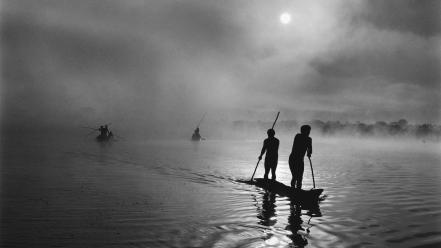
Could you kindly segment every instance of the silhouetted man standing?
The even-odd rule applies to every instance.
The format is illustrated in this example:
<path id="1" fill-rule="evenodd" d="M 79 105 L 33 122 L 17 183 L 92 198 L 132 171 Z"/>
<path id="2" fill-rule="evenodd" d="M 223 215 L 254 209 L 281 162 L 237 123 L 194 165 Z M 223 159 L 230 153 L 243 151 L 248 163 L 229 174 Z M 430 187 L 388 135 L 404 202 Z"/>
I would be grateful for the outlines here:
<path id="1" fill-rule="evenodd" d="M 264 179 L 268 179 L 268 176 L 270 169 L 272 173 L 272 180 L 276 180 L 276 171 L 278 160 L 278 155 L 279 141 L 278 139 L 274 137 L 275 133 L 274 129 L 269 129 L 267 132 L 268 138 L 264 140 L 264 142 L 259 159 L 260 160 L 262 159 L 262 155 L 266 152 L 265 161 L 264 165 L 265 169 Z"/>
<path id="2" fill-rule="evenodd" d="M 301 128 L 301 133 L 296 134 L 293 144 L 292 151 L 289 158 L 289 166 L 292 174 L 292 178 L 291 185 L 294 188 L 301 189 L 302 185 L 303 176 L 304 168 L 304 160 L 305 152 L 310 159 L 312 152 L 312 140 L 309 136 L 311 128 L 309 125 L 303 125 Z"/>
<path id="3" fill-rule="evenodd" d="M 106 126 L 105 124 L 104 128 L 104 132 L 106 137 L 108 137 L 110 132 L 107 124 Z"/>
<path id="4" fill-rule="evenodd" d="M 199 127 L 197 127 L 194 132 L 192 136 L 192 140 L 197 141 L 201 140 L 202 138 L 199 132 Z"/>
<path id="5" fill-rule="evenodd" d="M 100 132 L 100 136 L 102 137 L 106 137 L 107 136 L 107 132 L 105 127 L 104 126 L 100 126 L 100 128 L 98 129 Z"/>

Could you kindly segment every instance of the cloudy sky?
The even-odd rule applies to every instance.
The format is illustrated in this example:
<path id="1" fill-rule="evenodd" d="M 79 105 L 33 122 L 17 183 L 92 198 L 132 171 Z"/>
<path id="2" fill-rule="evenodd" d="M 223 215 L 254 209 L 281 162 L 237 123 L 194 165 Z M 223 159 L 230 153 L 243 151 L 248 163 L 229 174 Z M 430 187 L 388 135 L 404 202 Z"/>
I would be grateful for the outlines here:
<path id="1" fill-rule="evenodd" d="M 171 1 L 167 0 L 147 1 L 140 0 L 122 1 L 3 0 L 1 4 L 2 100 L 2 123 L 18 125 L 63 125 L 111 121 L 129 124 L 134 123 L 148 127 L 163 123 L 192 124 L 206 111 L 214 118 L 242 119 L 279 110 L 289 119 L 357 120 L 366 121 L 407 119 L 411 122 L 441 122 L 441 91 L 440 68 L 441 44 L 441 1 L 421 0 L 410 1 L 398 0 L 386 1 L 328 0 L 324 1 L 296 0 L 287 1 L 227 0 Z M 289 24 L 282 24 L 279 17 L 283 13 L 289 13 L 291 18 Z"/>

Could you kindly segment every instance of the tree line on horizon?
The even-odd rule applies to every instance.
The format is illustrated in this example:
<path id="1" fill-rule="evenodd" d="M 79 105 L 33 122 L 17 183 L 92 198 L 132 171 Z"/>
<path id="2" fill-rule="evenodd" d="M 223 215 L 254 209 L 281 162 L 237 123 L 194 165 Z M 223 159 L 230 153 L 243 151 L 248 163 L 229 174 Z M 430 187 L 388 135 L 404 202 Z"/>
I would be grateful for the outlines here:
<path id="1" fill-rule="evenodd" d="M 277 124 L 277 129 L 282 132 L 287 131 L 297 130 L 301 125 L 306 124 L 310 125 L 315 132 L 325 136 L 341 135 L 345 135 L 363 137 L 386 137 L 412 137 L 422 139 L 437 140 L 441 140 L 441 125 L 427 123 L 419 124 L 410 124 L 407 120 L 403 119 L 396 121 L 389 122 L 381 121 L 377 121 L 374 123 L 364 123 L 359 121 L 355 122 L 325 121 L 315 119 L 309 122 L 299 122 L 295 120 L 289 120 L 279 121 Z M 258 121 L 248 121 L 238 120 L 233 122 L 233 128 L 238 131 L 251 128 L 252 129 L 264 129 L 272 125 L 268 122 Z"/>

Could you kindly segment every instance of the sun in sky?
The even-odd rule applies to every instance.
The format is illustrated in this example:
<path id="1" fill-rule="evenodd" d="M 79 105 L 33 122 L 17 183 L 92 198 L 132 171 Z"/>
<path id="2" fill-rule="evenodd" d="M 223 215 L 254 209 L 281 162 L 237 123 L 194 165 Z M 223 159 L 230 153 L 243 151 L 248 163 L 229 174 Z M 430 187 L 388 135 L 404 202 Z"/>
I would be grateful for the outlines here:
<path id="1" fill-rule="evenodd" d="M 289 13 L 286 12 L 282 13 L 279 17 L 280 24 L 281 23 L 285 25 L 290 23 L 291 21 L 291 15 Z"/>

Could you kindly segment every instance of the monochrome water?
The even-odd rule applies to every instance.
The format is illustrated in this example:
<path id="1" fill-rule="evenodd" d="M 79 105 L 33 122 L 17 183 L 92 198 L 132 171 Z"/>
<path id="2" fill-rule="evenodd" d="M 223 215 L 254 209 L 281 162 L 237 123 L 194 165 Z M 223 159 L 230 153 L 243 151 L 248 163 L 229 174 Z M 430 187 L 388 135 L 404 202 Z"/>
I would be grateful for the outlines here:
<path id="1" fill-rule="evenodd" d="M 56 137 L 44 140 L 41 136 L 30 141 L 26 139 L 9 140 L 2 154 L 2 246 L 7 247 L 281 247 L 305 244 L 315 247 L 435 247 L 441 243 L 441 182 L 439 143 L 423 143 L 416 140 L 404 142 L 357 139 L 315 138 L 312 158 L 317 187 L 325 189 L 324 198 L 315 214 L 303 209 L 300 214 L 295 215 L 295 208 L 290 199 L 241 182 L 250 179 L 261 145 L 261 140 L 209 140 L 198 142 L 187 140 L 118 141 L 104 144 L 93 142 L 93 138 L 64 140 Z M 288 185 L 291 179 L 288 161 L 292 137 L 282 136 L 281 140 L 277 180 Z M 312 188 L 311 170 L 305 167 L 304 189 Z M 256 171 L 256 177 L 263 177 L 263 167 Z"/>

